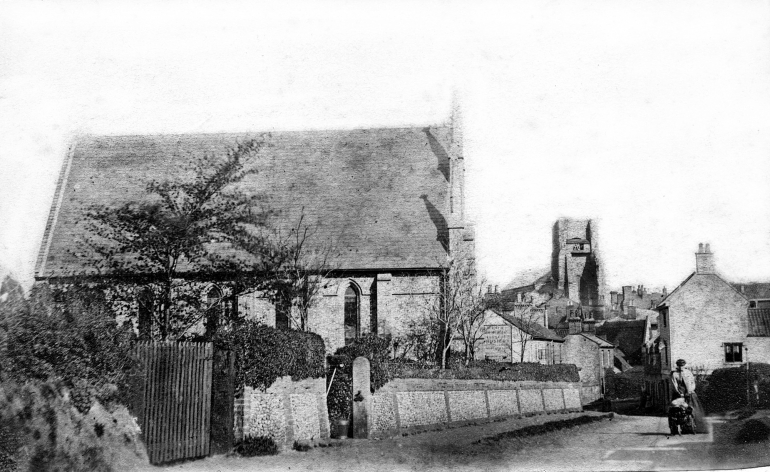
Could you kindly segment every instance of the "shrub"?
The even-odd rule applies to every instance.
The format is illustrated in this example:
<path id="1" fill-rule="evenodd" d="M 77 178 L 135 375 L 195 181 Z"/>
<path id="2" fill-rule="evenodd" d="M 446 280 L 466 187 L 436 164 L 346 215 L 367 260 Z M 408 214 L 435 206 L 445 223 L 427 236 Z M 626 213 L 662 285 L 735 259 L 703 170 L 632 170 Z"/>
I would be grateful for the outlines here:
<path id="1" fill-rule="evenodd" d="M 96 399 L 105 404 L 115 402 L 126 403 L 131 396 L 130 377 L 136 363 L 133 351 L 136 338 L 130 325 L 119 326 L 112 311 L 104 299 L 103 292 L 97 288 L 74 285 L 57 288 L 42 285 L 34 288 L 29 300 L 19 298 L 12 304 L 0 303 L 0 311 L 7 327 L 8 337 L 0 364 L 10 377 L 21 383 L 28 380 L 61 382 L 71 393 L 72 401 L 81 412 L 87 412 Z"/>
<path id="2" fill-rule="evenodd" d="M 605 370 L 605 382 L 606 396 L 611 399 L 620 399 L 637 398 L 640 396 L 644 382 L 644 373 L 643 368 L 637 368 L 621 373 L 615 373 L 613 368 L 609 368 Z"/>
<path id="3" fill-rule="evenodd" d="M 6 463 L 12 462 L 16 470 L 43 471 L 112 471 L 119 463 L 121 469 L 138 467 L 148 464 L 146 452 L 139 438 L 139 429 L 135 421 L 124 407 L 117 406 L 110 412 L 97 403 L 84 415 L 72 403 L 66 390 L 57 390 L 60 385 L 49 382 L 29 382 L 23 385 L 6 380 L 0 387 L 0 422 L 7 437 L 13 438 L 13 444 L 6 446 Z"/>
<path id="4" fill-rule="evenodd" d="M 324 374 L 324 361 L 325 347 L 322 339 L 318 334 L 285 329 L 276 329 L 252 320 L 247 320 L 229 331 L 218 334 L 214 341 L 218 349 L 227 349 L 235 351 L 236 389 L 246 386 L 255 388 L 268 389 L 279 377 L 290 376 L 294 381 L 309 378 L 321 378 Z"/>
<path id="5" fill-rule="evenodd" d="M 745 422 L 735 437 L 735 441 L 740 444 L 743 444 L 755 442 L 762 442 L 767 441 L 770 437 L 770 426 L 761 420 L 757 419 L 751 419 Z"/>
<path id="6" fill-rule="evenodd" d="M 242 456 L 246 457 L 250 457 L 268 455 L 274 455 L 278 453 L 278 446 L 272 438 L 263 436 L 255 437 L 248 436 L 241 441 L 235 446 L 235 451 Z"/>

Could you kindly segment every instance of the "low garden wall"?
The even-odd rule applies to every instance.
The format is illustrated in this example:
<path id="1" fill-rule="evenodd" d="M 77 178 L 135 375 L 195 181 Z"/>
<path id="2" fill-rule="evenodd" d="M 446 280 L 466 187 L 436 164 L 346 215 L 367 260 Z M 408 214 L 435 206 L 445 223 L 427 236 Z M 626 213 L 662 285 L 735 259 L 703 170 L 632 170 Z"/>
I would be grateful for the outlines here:
<path id="1" fill-rule="evenodd" d="M 280 448 L 291 448 L 295 441 L 305 441 L 312 442 L 328 439 L 330 431 L 326 400 L 325 378 L 294 381 L 287 376 L 277 379 L 266 391 L 244 386 L 243 393 L 235 401 L 235 438 L 236 442 L 246 437 L 271 437 Z"/>
<path id="2" fill-rule="evenodd" d="M 550 413 L 582 411 L 580 383 L 522 381 L 518 382 L 486 380 L 428 379 L 394 379 L 366 399 L 368 412 L 367 425 L 370 438 L 392 437 L 408 432 L 434 426 L 494 420 L 500 418 Z"/>

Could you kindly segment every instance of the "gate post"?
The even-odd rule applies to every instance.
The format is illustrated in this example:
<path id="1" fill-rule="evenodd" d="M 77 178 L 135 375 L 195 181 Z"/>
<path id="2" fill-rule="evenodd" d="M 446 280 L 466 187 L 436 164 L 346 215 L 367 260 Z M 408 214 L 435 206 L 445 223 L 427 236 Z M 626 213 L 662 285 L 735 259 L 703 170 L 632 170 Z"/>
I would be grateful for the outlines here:
<path id="1" fill-rule="evenodd" d="M 368 426 L 368 420 L 371 400 L 370 379 L 370 363 L 368 359 L 364 357 L 357 357 L 353 363 L 353 438 L 368 438 L 369 429 Z"/>
<path id="2" fill-rule="evenodd" d="M 214 349 L 213 362 L 211 415 L 210 448 L 211 454 L 220 454 L 229 452 L 233 447 L 234 437 L 234 351 Z"/>

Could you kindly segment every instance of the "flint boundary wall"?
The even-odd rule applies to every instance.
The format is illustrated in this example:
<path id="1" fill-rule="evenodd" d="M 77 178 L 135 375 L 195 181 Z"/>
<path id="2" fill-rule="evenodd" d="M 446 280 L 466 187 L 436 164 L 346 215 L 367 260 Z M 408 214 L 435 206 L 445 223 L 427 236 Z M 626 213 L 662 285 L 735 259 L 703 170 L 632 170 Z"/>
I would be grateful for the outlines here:
<path id="1" fill-rule="evenodd" d="M 449 424 L 456 425 L 489 421 L 511 417 L 567 412 L 582 412 L 580 383 L 556 382 L 514 382 L 486 380 L 394 379 L 368 398 L 368 424 L 369 438 L 387 438 L 410 432 L 436 428 Z"/>
<path id="2" fill-rule="evenodd" d="M 278 379 L 266 390 L 244 387 L 243 392 L 235 401 L 235 419 L 234 434 L 236 442 L 248 437 L 271 437 L 281 449 L 290 449 L 296 441 L 307 441 L 313 443 L 317 441 L 330 439 L 330 431 L 324 378 L 293 381 L 287 376 Z"/>

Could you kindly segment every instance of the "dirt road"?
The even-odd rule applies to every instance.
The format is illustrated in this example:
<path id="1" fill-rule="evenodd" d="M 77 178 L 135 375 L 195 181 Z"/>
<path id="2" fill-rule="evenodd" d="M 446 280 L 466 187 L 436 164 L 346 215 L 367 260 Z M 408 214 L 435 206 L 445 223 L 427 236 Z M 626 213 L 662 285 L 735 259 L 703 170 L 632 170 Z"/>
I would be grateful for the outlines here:
<path id="1" fill-rule="evenodd" d="M 307 452 L 289 451 L 277 456 L 246 458 L 220 456 L 160 469 L 171 471 L 192 471 L 307 470 L 386 471 L 390 472 L 410 470 L 533 470 L 685 470 L 750 467 L 770 464 L 770 451 L 767 442 L 753 445 L 736 445 L 732 439 L 735 432 L 725 423 L 715 421 L 711 435 L 668 437 L 666 418 L 616 415 L 614 419 L 536 436 L 521 438 L 493 439 L 495 435 L 512 428 L 504 423 L 470 427 L 379 441 L 350 441 L 339 447 L 317 448 Z M 547 418 L 551 421 L 559 418 L 555 415 Z"/>

